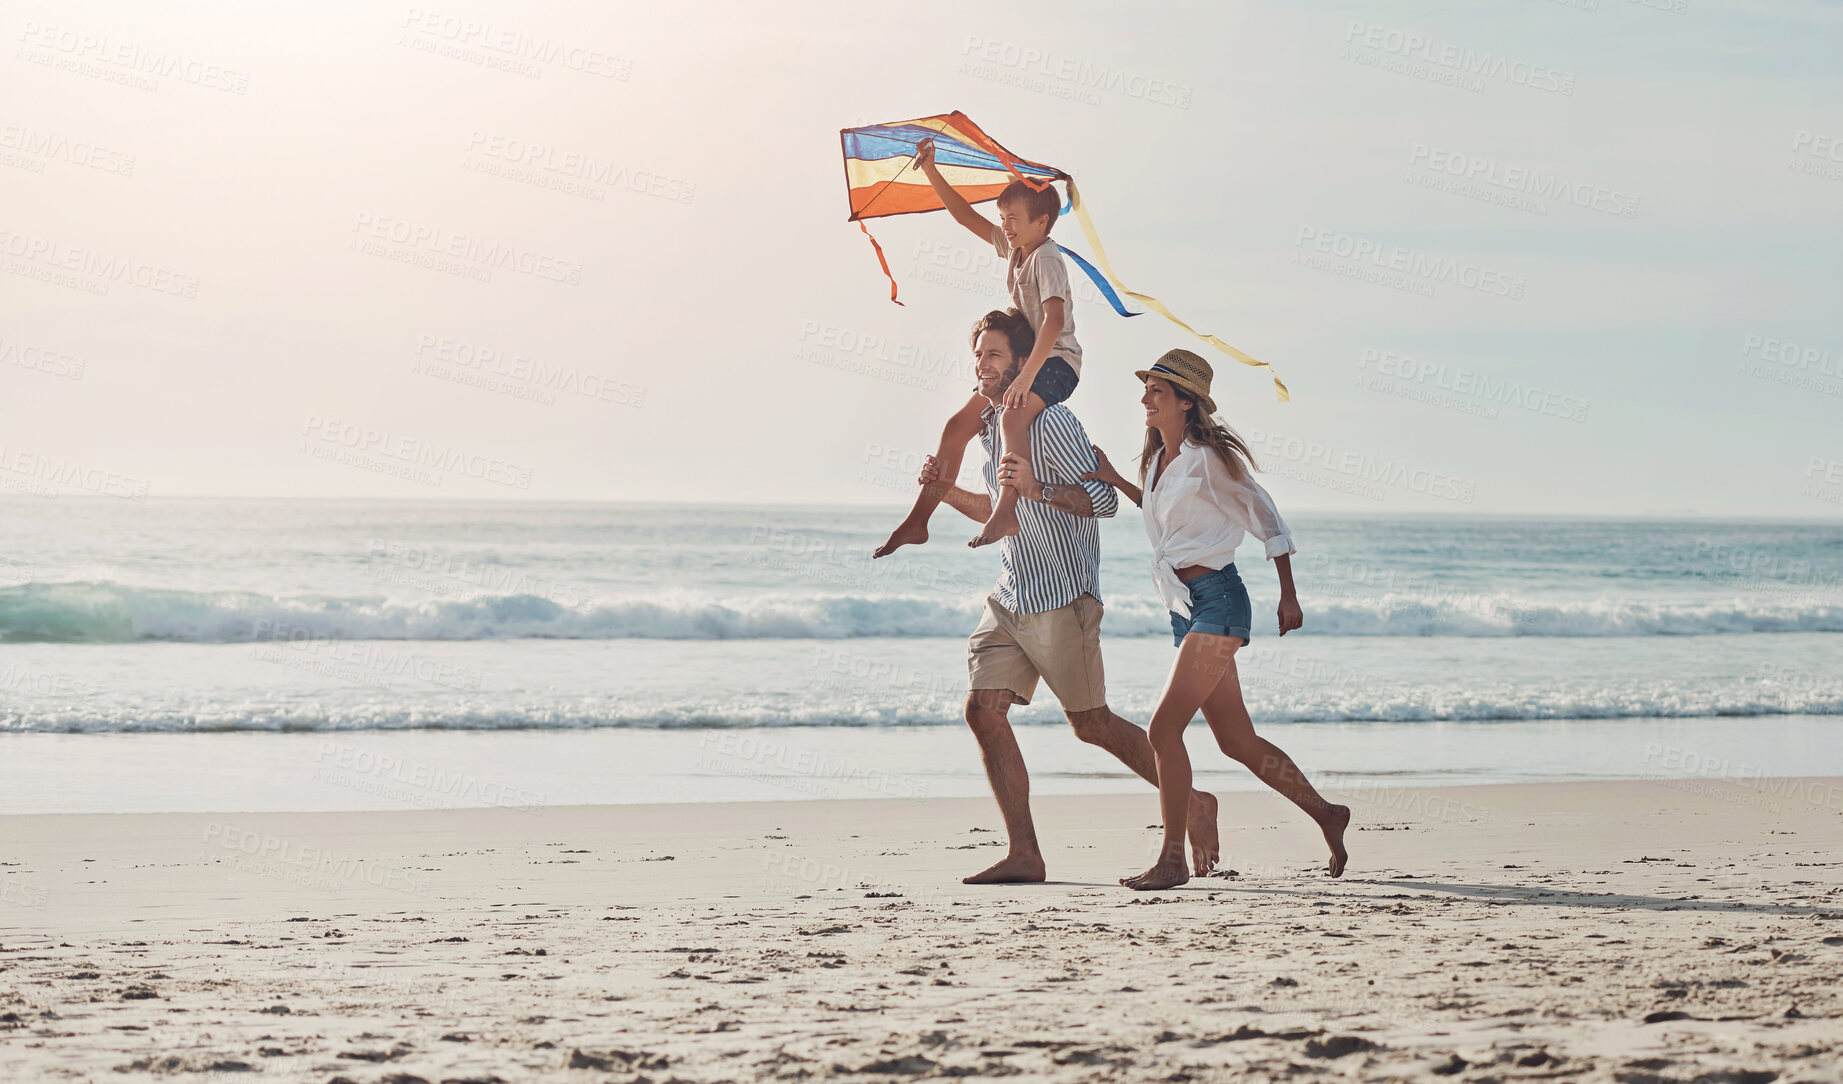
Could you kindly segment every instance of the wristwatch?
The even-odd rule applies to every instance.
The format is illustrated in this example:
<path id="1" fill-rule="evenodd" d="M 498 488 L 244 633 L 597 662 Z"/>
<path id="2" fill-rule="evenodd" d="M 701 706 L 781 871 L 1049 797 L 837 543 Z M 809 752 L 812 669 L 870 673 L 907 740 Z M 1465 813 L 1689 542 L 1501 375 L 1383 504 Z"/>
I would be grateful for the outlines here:
<path id="1" fill-rule="evenodd" d="M 1047 503 L 1053 501 L 1054 487 L 1050 485 L 1040 483 L 1039 492 L 1039 501 Z"/>

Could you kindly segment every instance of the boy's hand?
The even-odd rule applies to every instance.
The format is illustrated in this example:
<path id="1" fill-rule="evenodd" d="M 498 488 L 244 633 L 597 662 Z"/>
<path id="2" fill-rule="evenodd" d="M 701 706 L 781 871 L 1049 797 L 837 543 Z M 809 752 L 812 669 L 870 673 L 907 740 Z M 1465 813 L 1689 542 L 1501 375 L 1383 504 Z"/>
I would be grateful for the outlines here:
<path id="1" fill-rule="evenodd" d="M 917 170 L 926 171 L 934 166 L 935 150 L 934 140 L 930 138 L 924 140 L 918 147 L 914 160 L 913 167 Z"/>
<path id="2" fill-rule="evenodd" d="M 1037 371 L 1027 368 L 1018 374 L 1006 391 L 1003 400 L 1004 407 L 1008 409 L 1022 409 L 1025 404 L 1025 397 L 1029 394 Z"/>

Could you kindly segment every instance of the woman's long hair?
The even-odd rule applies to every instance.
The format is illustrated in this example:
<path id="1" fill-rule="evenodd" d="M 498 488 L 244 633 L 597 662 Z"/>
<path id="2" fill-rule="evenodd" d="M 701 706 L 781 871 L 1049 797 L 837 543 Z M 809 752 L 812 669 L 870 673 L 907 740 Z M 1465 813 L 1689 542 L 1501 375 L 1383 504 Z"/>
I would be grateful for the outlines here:
<path id="1" fill-rule="evenodd" d="M 1244 439 L 1233 429 L 1204 412 L 1199 401 L 1177 384 L 1169 383 L 1170 388 L 1186 406 L 1184 438 L 1213 449 L 1236 480 L 1245 480 L 1250 473 L 1260 470 Z M 1139 462 L 1139 482 L 1143 489 L 1152 459 L 1163 450 L 1163 435 L 1159 429 L 1148 425 L 1145 440 Z"/>

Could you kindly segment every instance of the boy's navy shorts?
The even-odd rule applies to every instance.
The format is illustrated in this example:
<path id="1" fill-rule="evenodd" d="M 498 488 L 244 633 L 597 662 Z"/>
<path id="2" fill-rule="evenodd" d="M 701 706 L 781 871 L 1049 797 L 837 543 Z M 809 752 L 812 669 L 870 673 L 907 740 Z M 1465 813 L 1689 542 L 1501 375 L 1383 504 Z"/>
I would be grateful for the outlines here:
<path id="1" fill-rule="evenodd" d="M 1079 376 L 1066 360 L 1056 356 L 1051 356 L 1045 360 L 1030 388 L 1047 406 L 1063 402 L 1068 399 L 1077 385 Z"/>

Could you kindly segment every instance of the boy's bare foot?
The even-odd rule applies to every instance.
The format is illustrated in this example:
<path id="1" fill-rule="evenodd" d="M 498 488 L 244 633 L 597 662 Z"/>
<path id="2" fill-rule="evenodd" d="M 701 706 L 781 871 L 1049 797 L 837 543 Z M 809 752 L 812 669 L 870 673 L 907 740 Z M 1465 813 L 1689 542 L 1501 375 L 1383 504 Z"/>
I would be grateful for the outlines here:
<path id="1" fill-rule="evenodd" d="M 1343 836 L 1351 818 L 1350 808 L 1343 805 L 1330 805 L 1325 819 L 1319 822 L 1332 854 L 1327 867 L 1330 878 L 1340 878 L 1347 863 L 1348 855 L 1343 842 Z"/>
<path id="2" fill-rule="evenodd" d="M 1039 883 L 1045 881 L 1046 867 L 1041 857 L 1009 855 L 996 864 L 979 873 L 963 878 L 964 884 L 1024 883 Z"/>
<path id="3" fill-rule="evenodd" d="M 994 511 L 981 530 L 969 543 L 969 547 L 978 547 L 998 542 L 1002 538 L 1018 534 L 1019 527 L 1014 510 L 1001 507 Z"/>
<path id="4" fill-rule="evenodd" d="M 1217 821 L 1217 801 L 1213 794 L 1193 790 L 1187 831 L 1192 853 L 1193 875 L 1204 876 L 1213 870 L 1220 858 L 1220 848 Z"/>
<path id="5" fill-rule="evenodd" d="M 893 552 L 901 546 L 911 544 L 923 544 L 928 541 L 929 535 L 925 521 L 915 522 L 906 520 L 895 529 L 884 543 L 873 551 L 873 559 L 880 558 Z"/>
<path id="6" fill-rule="evenodd" d="M 1187 883 L 1189 877 L 1184 868 L 1182 857 L 1178 855 L 1177 859 L 1165 859 L 1138 876 L 1120 879 L 1119 884 L 1136 890 L 1147 891 L 1171 888 Z"/>

